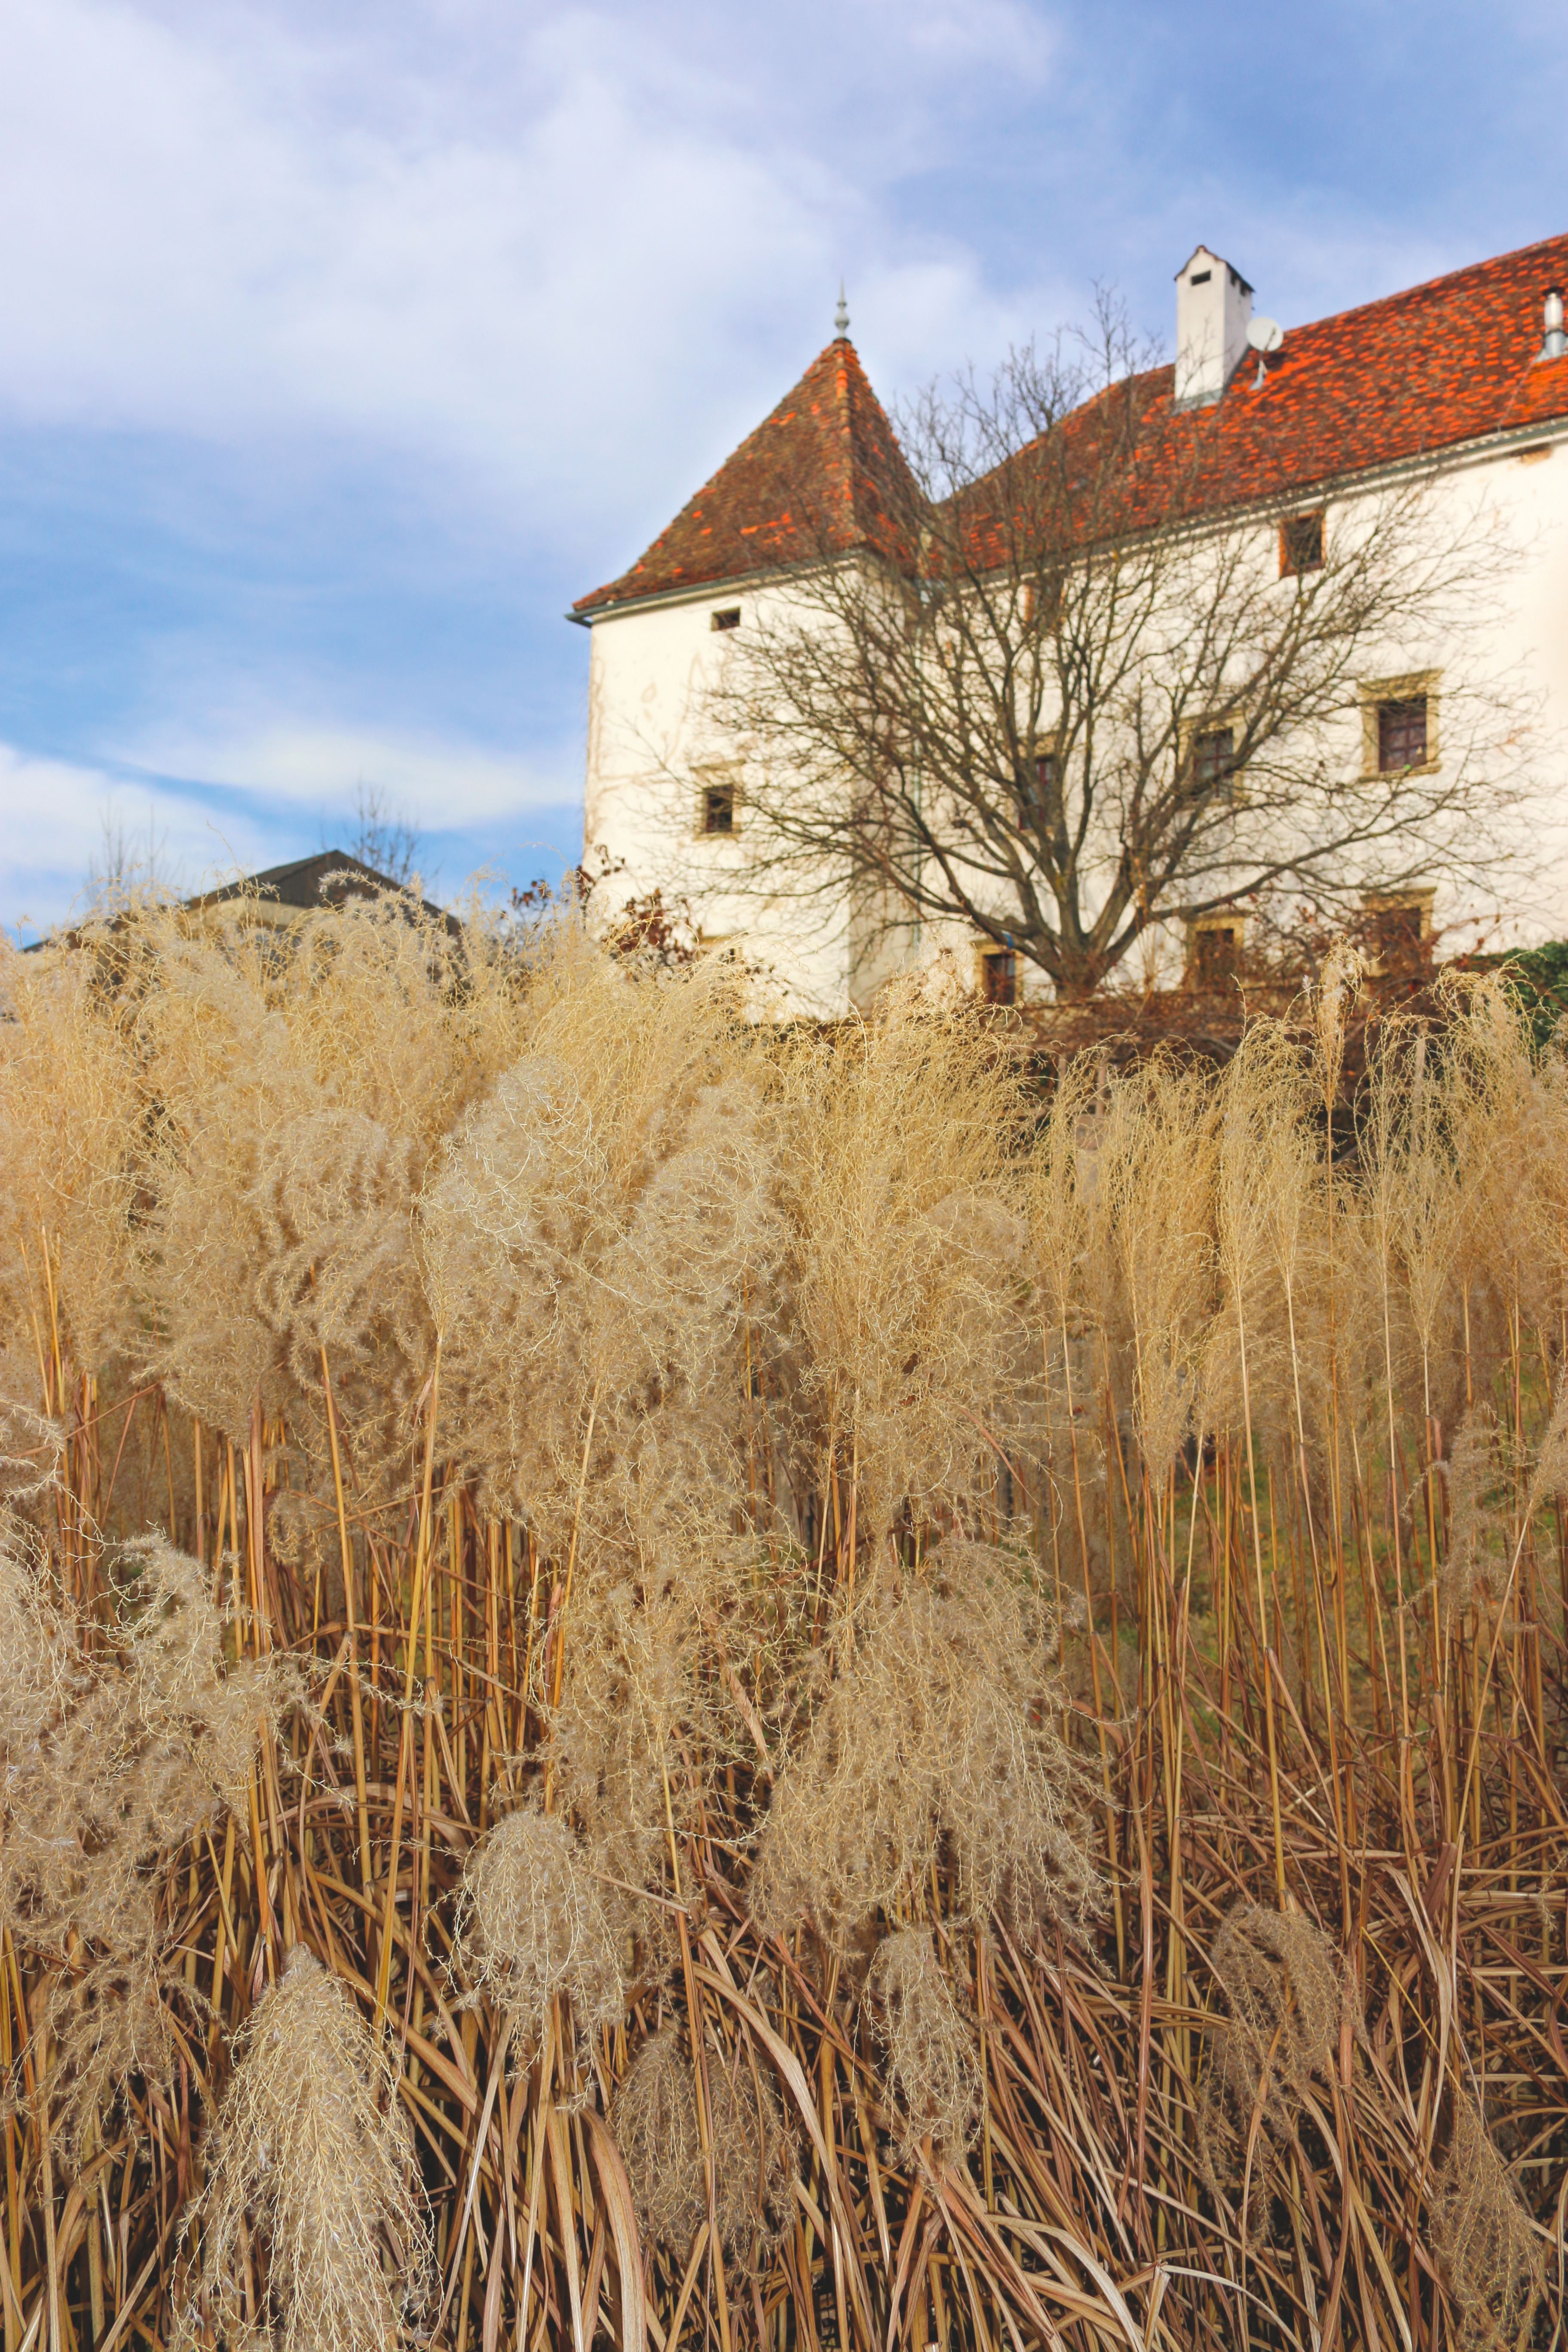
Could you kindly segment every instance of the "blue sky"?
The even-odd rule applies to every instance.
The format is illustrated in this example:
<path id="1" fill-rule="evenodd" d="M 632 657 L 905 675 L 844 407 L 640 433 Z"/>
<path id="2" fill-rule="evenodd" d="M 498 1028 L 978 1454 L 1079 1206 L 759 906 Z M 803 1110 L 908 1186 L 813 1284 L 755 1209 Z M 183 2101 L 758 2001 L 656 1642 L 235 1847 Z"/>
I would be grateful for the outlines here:
<path id="1" fill-rule="evenodd" d="M 1119 289 L 1145 335 L 1171 341 L 1173 272 L 1200 238 L 1228 256 L 1288 326 L 1568 227 L 1563 163 L 1568 18 L 1549 5 L 1034 5 L 1027 0 L 795 0 L 785 9 L 687 0 L 579 7 L 507 0 L 3 0 L 0 50 L 0 921 L 46 923 L 69 910 L 110 821 L 183 881 L 281 860 L 344 837 L 362 785 L 407 810 L 443 896 L 479 871 L 521 882 L 577 855 L 588 639 L 561 619 L 572 598 L 623 569 L 826 341 L 841 273 L 861 354 L 885 399 L 1087 312 L 1097 280 Z"/>

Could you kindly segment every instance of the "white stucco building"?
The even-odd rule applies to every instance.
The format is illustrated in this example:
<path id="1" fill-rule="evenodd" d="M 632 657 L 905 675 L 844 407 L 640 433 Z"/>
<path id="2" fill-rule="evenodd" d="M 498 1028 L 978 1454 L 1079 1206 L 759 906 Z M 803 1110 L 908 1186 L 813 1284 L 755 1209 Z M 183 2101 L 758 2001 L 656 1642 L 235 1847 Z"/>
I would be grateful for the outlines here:
<path id="1" fill-rule="evenodd" d="M 1479 518 L 1507 553 L 1459 640 L 1402 644 L 1384 662 L 1371 656 L 1345 698 L 1342 754 L 1347 780 L 1400 760 L 1437 769 L 1445 757 L 1444 708 L 1480 672 L 1521 715 L 1517 736 L 1495 754 L 1518 767 L 1517 867 L 1500 861 L 1492 881 L 1405 883 L 1400 920 L 1439 927 L 1453 945 L 1568 935 L 1568 340 L 1561 326 L 1568 236 L 1467 268 L 1374 304 L 1289 330 L 1265 353 L 1248 341 L 1253 291 L 1236 268 L 1201 246 L 1177 275 L 1173 364 L 1142 380 L 1151 427 L 1175 448 L 1199 420 L 1210 438 L 1213 514 L 1256 524 L 1259 559 L 1287 572 L 1330 516 L 1412 477 L 1426 480 L 1437 509 Z M 773 900 L 735 887 L 747 866 L 746 761 L 715 725 L 705 701 L 733 646 L 789 599 L 831 516 L 837 546 L 850 551 L 875 529 L 878 478 L 896 456 L 890 427 L 844 331 L 631 569 L 573 607 L 592 634 L 584 840 L 619 866 L 599 906 L 658 890 L 689 904 L 704 940 L 732 942 L 775 974 L 780 1004 L 826 1013 L 865 1000 L 889 971 L 949 948 L 979 985 L 1011 989 L 1003 942 L 952 923 L 915 922 L 868 944 L 842 899 Z M 1162 942 L 1166 976 L 1201 962 L 1208 931 L 1224 940 L 1246 919 L 1219 913 Z M 787 481 L 810 484 L 817 512 L 815 536 L 779 489 Z"/>

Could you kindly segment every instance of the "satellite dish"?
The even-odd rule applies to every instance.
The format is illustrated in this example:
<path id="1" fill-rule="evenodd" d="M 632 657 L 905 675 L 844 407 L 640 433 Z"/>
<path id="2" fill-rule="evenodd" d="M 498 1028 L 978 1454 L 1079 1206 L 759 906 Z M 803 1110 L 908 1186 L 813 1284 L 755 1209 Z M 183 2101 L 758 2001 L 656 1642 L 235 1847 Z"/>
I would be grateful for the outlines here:
<path id="1" fill-rule="evenodd" d="M 1279 322 L 1269 318 L 1259 315 L 1251 319 L 1247 331 L 1247 340 L 1249 346 L 1261 354 L 1273 352 L 1281 347 L 1283 340 L 1283 330 Z"/>

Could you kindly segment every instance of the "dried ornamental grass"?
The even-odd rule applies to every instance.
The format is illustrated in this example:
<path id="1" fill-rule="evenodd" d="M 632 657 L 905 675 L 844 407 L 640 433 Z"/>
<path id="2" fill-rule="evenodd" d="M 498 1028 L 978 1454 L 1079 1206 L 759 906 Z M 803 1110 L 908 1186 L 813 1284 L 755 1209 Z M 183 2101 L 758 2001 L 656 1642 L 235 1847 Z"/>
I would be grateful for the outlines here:
<path id="1" fill-rule="evenodd" d="M 1277 1912 L 1243 1900 L 1234 1906 L 1215 1936 L 1209 1957 L 1211 1969 L 1226 2002 L 1226 2022 L 1212 2030 L 1198 2111 L 1198 2142 L 1205 2175 L 1216 2199 L 1246 2184 L 1249 2233 L 1261 2238 L 1283 2153 L 1299 2147 L 1299 2126 L 1303 2102 L 1330 2083 L 1338 2070 L 1342 2030 L 1361 2023 L 1355 1990 L 1341 1957 L 1319 1927 L 1297 1909 Z"/>
<path id="2" fill-rule="evenodd" d="M 1504 1436 L 1489 1406 L 1475 1406 L 1467 1412 L 1455 1437 L 1448 1458 L 1436 1466 L 1445 1492 L 1446 1549 L 1435 1580 L 1442 1606 L 1450 1615 L 1460 1615 L 1479 1603 L 1494 1604 L 1500 1597 L 1509 1569 L 1509 1535 L 1513 1508 L 1512 1477 Z"/>
<path id="3" fill-rule="evenodd" d="M 540 982 L 541 1009 L 523 1053 L 467 1119 L 426 1189 L 421 1211 L 421 1245 L 430 1303 L 442 1337 L 447 1442 L 505 1507 L 526 1511 L 545 1542 L 565 1551 L 589 1470 L 625 1486 L 649 1459 L 668 1477 L 683 1452 L 696 1466 L 725 1456 L 737 1417 L 745 1294 L 759 1280 L 770 1249 L 767 1134 L 754 1056 L 738 1033 L 731 991 L 721 974 L 705 969 L 662 991 L 645 986 L 561 943 Z"/>
<path id="4" fill-rule="evenodd" d="M 691 2063 L 674 2029 L 668 2026 L 650 2037 L 637 2055 L 613 2103 L 612 2122 L 636 2199 L 639 2227 L 647 2239 L 682 2259 L 708 2212 L 706 2168 Z M 705 2051 L 712 2152 L 714 2219 L 724 2252 L 754 2276 L 791 2218 L 790 2186 L 797 2153 L 769 2072 L 747 2051 L 724 2052 L 710 2035 Z"/>
<path id="5" fill-rule="evenodd" d="M 1104 1344 L 1120 1361 L 1121 1387 L 1129 1398 L 1133 1427 L 1151 1475 L 1163 1481 L 1190 1427 L 1195 1399 L 1201 1341 L 1212 1320 L 1214 1282 L 1212 1234 L 1219 1156 L 1213 1091 L 1197 1076 L 1155 1061 L 1131 1076 L 1113 1082 L 1095 1140 L 1087 1259 L 1101 1275 L 1089 1303 Z"/>
<path id="6" fill-rule="evenodd" d="M 539 1705 L 552 1787 L 604 1873 L 628 1887 L 641 1888 L 668 1864 L 669 1829 L 688 1830 L 703 1790 L 689 1760 L 700 1754 L 715 1765 L 737 1751 L 736 1716 L 729 1685 L 713 1673 L 712 1629 L 723 1622 L 733 1639 L 756 1636 L 761 1583 L 753 1545 L 736 1538 L 704 1478 L 694 1473 L 662 1486 L 645 1473 L 632 1482 L 607 1481 L 584 1501 L 571 1599 L 561 1613 L 556 1644 L 539 1658 Z M 645 1913 L 639 1930 L 658 1933 Z"/>
<path id="7" fill-rule="evenodd" d="M 856 1483 L 860 1530 L 873 1548 L 887 1534 L 907 1496 L 921 1512 L 994 1475 L 993 1458 L 978 1433 L 1006 1391 L 1022 1339 L 1019 1313 L 1025 1230 L 1008 1173 L 1008 1150 L 1022 1115 L 1017 1073 L 983 1036 L 971 1013 L 941 1005 L 912 982 L 884 991 L 874 1016 L 828 1037 L 801 1037 L 785 1065 L 783 1101 L 794 1145 L 783 1166 L 790 1359 L 798 1414 L 819 1447 L 831 1444 Z"/>
<path id="8" fill-rule="evenodd" d="M 0 1021 L 5 1035 L 0 1060 L 0 1313 L 9 1353 L 26 1386 L 6 1391 L 6 1402 L 38 1406 L 38 1357 L 30 1323 L 50 1324 L 52 1301 L 70 1360 L 79 1372 L 97 1373 L 134 1343 L 133 1224 L 142 1104 L 131 1023 L 116 1008 L 113 982 L 123 950 L 109 925 L 89 924 L 75 949 L 48 946 L 30 955 L 0 940 Z"/>
<path id="9" fill-rule="evenodd" d="M 1567 1064 L 1534 1054 L 1490 980 L 1352 1035 L 1344 969 L 1328 973 L 1310 1021 L 1256 1024 L 1226 1075 L 1089 1058 L 1023 1083 L 1002 1034 L 908 989 L 839 1032 L 748 1033 L 712 969 L 670 982 L 595 955 L 570 917 L 508 945 L 384 905 L 280 929 L 157 911 L 5 970 L 29 998 L 0 1029 L 0 1700 L 6 2249 L 0 2313 L 17 2345 L 167 2331 L 167 2248 L 204 2147 L 238 2173 L 200 2104 L 283 1938 L 308 1934 L 380 2027 L 439 2219 L 452 2343 L 531 2343 L 615 2326 L 728 2331 L 735 2351 L 842 2330 L 1037 2341 L 1043 2302 L 1068 2333 L 1143 2331 L 1187 2352 L 1255 2341 L 1517 2340 L 1558 2314 L 1531 2233 L 1561 2210 L 1565 2081 L 1552 2034 L 1567 1838 L 1561 1801 Z M 212 2304 L 228 2339 L 327 2340 L 310 2307 L 352 2300 L 255 2154 Z M 1415 1885 L 1453 1931 L 1460 1993 L 1449 2000 L 1385 1857 L 1426 1855 Z M 408 2231 L 360 2270 L 361 2340 L 391 2341 Z M 1419 2084 L 1447 2023 L 1449 2054 L 1484 2069 L 1489 2127 Z M 1088 1655 L 1063 1660 L 1041 1576 L 1092 1599 Z M 373 2130 L 391 2111 L 349 2004 L 335 2013 Z M 937 2209 L 922 2165 L 967 2145 L 984 2073 L 985 2136 Z M 1332 2077 L 1357 2014 L 1351 1970 L 1370 2011 L 1348 2095 Z M 780 2096 L 816 2117 L 799 2190 Z M 506 2039 L 552 2000 L 590 2032 Z M 982 1927 L 988 2031 L 974 2032 L 966 1978 Z M 631 2050 L 614 2112 L 633 2197 L 595 2108 Z M 483 2147 L 455 2076 L 496 2086 Z M 342 1525 L 324 1412 L 323 1355 L 339 1413 Z M 309 1709 L 252 1647 L 331 1692 Z M 200 1562 L 126 1548 L 161 1522 Z M 1208 1919 L 1215 2019 L 1198 2033 Z"/>
<path id="10" fill-rule="evenodd" d="M 897 2118 L 895 2143 L 903 2162 L 919 2162 L 923 2141 L 950 2161 L 960 2161 L 974 2137 L 982 2095 L 980 2055 L 974 2028 L 960 2009 L 948 1975 L 938 1959 L 930 1929 L 910 1927 L 888 1937 L 878 1948 L 867 1982 L 876 2033 L 885 2055 L 889 2096 Z"/>
<path id="11" fill-rule="evenodd" d="M 279 2352 L 391 2352 L 417 2327 L 433 2284 L 433 2252 L 411 2132 L 401 2104 L 395 2053 L 375 2040 L 347 1993 L 304 1947 L 297 1946 L 236 2040 L 234 2074 L 215 2116 L 205 2151 L 205 2183 L 186 2221 L 193 2273 L 181 2319 L 181 2342 L 200 2341 L 203 2305 L 223 2341 L 239 2347 L 277 2347 Z"/>
<path id="12" fill-rule="evenodd" d="M 1434 2182 L 1431 2200 L 1433 2248 L 1458 2312 L 1460 2345 L 1497 2352 L 1526 2343 L 1545 2288 L 1545 2252 L 1472 2098 L 1463 2091 L 1455 2095 L 1451 2136 Z"/>
<path id="13" fill-rule="evenodd" d="M 641 2046 L 616 2093 L 611 2109 L 611 2124 L 631 2182 L 640 2233 L 651 2243 L 662 2244 L 682 2258 L 706 2213 L 706 2192 L 699 2117 L 689 2061 L 683 2053 L 676 2028 L 665 2025 Z"/>
<path id="14" fill-rule="evenodd" d="M 752 2277 L 762 2271 L 795 2214 L 792 2189 L 797 2158 L 796 2142 L 787 2126 L 769 2067 L 749 2048 L 724 2053 L 710 2038 L 707 2049 L 707 2078 L 711 2108 L 715 2214 L 720 2238 L 727 2254 Z"/>
<path id="15" fill-rule="evenodd" d="M 472 1849 L 466 1865 L 456 1916 L 454 1965 L 469 1988 L 468 2001 L 487 1997 L 510 2015 L 526 2042 L 537 2036 L 551 2001 L 559 1993 L 570 1999 L 574 2027 L 584 2036 L 618 2020 L 625 2006 L 624 1953 L 627 1904 L 593 1871 L 580 1841 L 563 1820 L 526 1805 L 505 1817 Z"/>
<path id="16" fill-rule="evenodd" d="M 66 1606 L 13 1538 L 0 1551 L 0 1640 L 9 1705 L 0 1710 L 5 1782 L 0 1865 L 0 1917 L 20 1948 L 71 1966 L 50 1980 L 44 2013 L 54 2050 L 37 2095 L 58 2108 L 67 2158 L 74 2162 L 92 2138 L 100 2117 L 135 2076 L 164 2080 L 177 2044 L 166 2002 L 174 1987 L 164 1897 L 182 1848 L 244 1801 L 257 1751 L 299 1685 L 288 1663 L 224 1664 L 222 1622 L 196 1564 L 157 1538 L 123 1547 L 120 1556 L 123 1615 L 104 1639 Z"/>
<path id="17" fill-rule="evenodd" d="M 800 1748 L 781 1773 L 761 1834 L 751 1900 L 765 1933 L 785 1933 L 805 1916 L 840 1946 L 877 1910 L 897 1911 L 951 1853 L 960 1915 L 976 1920 L 998 1913 L 1027 1938 L 1047 1919 L 1075 1929 L 1098 1907 L 1101 1885 L 1090 1851 L 1084 1769 L 1059 1735 L 1058 1626 L 1016 1555 L 958 1539 L 942 1546 L 900 1589 L 890 1576 L 842 1630 L 842 1660 Z"/>

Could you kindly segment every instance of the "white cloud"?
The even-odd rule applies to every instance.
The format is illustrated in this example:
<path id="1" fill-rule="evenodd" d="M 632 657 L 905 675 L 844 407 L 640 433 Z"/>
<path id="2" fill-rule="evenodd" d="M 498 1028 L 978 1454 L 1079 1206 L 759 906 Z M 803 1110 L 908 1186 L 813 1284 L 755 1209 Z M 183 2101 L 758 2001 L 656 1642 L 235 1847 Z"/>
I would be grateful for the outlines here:
<path id="1" fill-rule="evenodd" d="M 568 812 L 578 782 L 464 745 L 347 730 L 283 726 L 221 739 L 171 740 L 160 749 L 161 775 L 139 773 L 133 762 L 101 768 L 42 757 L 0 742 L 0 926 L 46 927 L 67 918 L 85 902 L 93 868 L 101 868 L 114 839 L 131 863 L 174 888 L 188 891 L 333 845 L 351 846 L 358 820 L 357 790 L 362 783 L 377 787 L 385 805 L 415 824 L 444 887 L 456 887 L 488 862 L 528 871 L 581 845 Z"/>
<path id="2" fill-rule="evenodd" d="M 581 789 L 576 760 L 568 774 L 470 744 L 422 735 L 292 721 L 195 733 L 170 729 L 137 743 L 124 765 L 184 779 L 210 794 L 215 787 L 262 799 L 278 809 L 341 822 L 352 815 L 360 788 L 375 789 L 424 830 L 444 831 L 487 824 L 563 803 Z"/>
<path id="3" fill-rule="evenodd" d="M 261 434 L 352 435 L 472 467 L 487 484 L 542 511 L 621 501 L 646 459 L 638 432 L 676 407 L 675 431 L 732 354 L 796 314 L 823 338 L 841 268 L 869 289 L 930 242 L 892 233 L 885 199 L 897 174 L 931 163 L 942 107 L 964 83 L 1031 85 L 1049 69 L 1043 20 L 1016 0 L 809 3 L 774 28 L 754 23 L 738 52 L 728 11 L 391 4 L 384 14 L 110 5 L 109 0 L 10 0 L 0 34 L 0 205 L 12 226 L 0 255 L 0 383 L 11 412 L 29 420 L 170 430 L 239 443 Z M 953 323 L 948 302 L 922 306 L 918 266 L 892 339 L 902 351 Z M 978 274 L 960 265 L 973 305 Z"/>
<path id="4" fill-rule="evenodd" d="M 256 868 L 266 862 L 271 837 L 251 813 L 237 806 L 216 812 L 163 785 L 131 783 L 107 772 L 34 755 L 0 742 L 0 925 L 47 924 L 62 919 L 83 900 L 92 867 L 103 864 L 110 834 L 119 835 L 131 860 L 143 866 L 151 858 L 160 877 L 176 887 L 195 887 L 205 879 Z"/>

